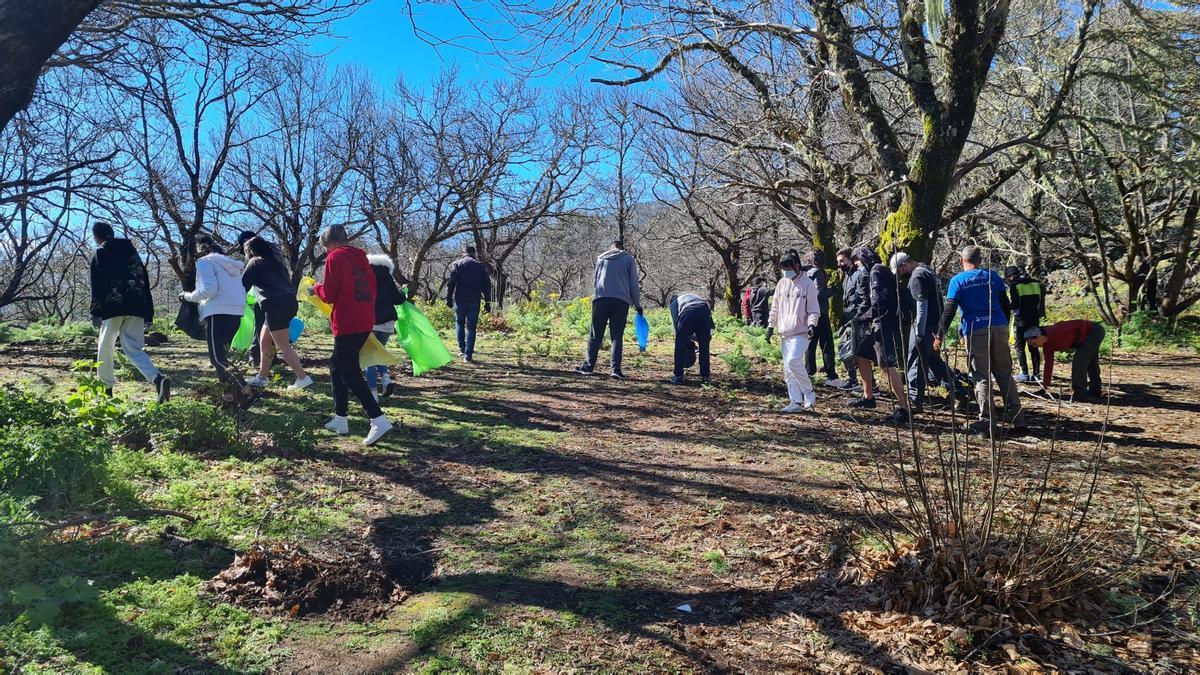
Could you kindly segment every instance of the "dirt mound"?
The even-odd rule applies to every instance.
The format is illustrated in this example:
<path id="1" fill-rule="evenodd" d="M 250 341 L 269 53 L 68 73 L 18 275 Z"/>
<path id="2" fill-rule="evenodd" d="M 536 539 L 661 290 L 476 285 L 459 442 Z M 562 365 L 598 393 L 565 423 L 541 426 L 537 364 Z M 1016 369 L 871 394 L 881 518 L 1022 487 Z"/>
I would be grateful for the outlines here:
<path id="1" fill-rule="evenodd" d="M 242 606 L 271 607 L 294 617 L 317 614 L 330 614 L 353 619 L 367 619 L 379 616 L 406 598 L 408 593 L 384 573 L 378 555 L 364 547 L 354 552 L 343 547 L 341 552 L 310 552 L 287 543 L 254 544 L 248 551 L 236 556 L 232 564 L 205 584 L 205 590 L 222 600 Z"/>

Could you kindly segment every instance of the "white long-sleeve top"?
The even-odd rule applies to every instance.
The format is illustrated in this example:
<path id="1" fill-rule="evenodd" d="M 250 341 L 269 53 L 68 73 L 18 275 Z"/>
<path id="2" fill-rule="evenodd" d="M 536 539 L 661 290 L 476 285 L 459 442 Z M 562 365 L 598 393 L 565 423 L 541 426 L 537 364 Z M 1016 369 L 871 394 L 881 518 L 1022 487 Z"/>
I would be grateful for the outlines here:
<path id="1" fill-rule="evenodd" d="M 784 277 L 778 281 L 772 301 L 768 322 L 768 325 L 783 337 L 791 337 L 808 333 L 808 328 L 817 326 L 820 316 L 819 292 L 815 282 L 806 275 L 800 274 L 791 279 Z"/>
<path id="2" fill-rule="evenodd" d="M 196 263 L 196 287 L 194 291 L 182 294 L 185 299 L 199 304 L 199 315 L 201 319 L 214 315 L 227 315 L 242 316 L 246 308 L 246 292 L 241 282 L 242 263 L 225 255 L 213 253 L 199 259 Z"/>

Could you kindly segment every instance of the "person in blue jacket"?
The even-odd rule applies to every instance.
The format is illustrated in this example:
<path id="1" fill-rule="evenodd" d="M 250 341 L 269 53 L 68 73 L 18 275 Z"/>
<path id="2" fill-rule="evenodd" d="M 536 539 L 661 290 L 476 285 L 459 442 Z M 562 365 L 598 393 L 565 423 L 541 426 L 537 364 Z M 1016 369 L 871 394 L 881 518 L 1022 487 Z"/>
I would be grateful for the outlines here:
<path id="1" fill-rule="evenodd" d="M 710 305 L 698 294 L 687 292 L 675 296 L 670 303 L 670 310 L 675 333 L 674 371 L 671 383 L 676 384 L 683 384 L 685 370 L 698 360 L 701 384 L 709 384 L 711 380 L 710 359 L 710 349 L 712 332 L 715 326 Z"/>

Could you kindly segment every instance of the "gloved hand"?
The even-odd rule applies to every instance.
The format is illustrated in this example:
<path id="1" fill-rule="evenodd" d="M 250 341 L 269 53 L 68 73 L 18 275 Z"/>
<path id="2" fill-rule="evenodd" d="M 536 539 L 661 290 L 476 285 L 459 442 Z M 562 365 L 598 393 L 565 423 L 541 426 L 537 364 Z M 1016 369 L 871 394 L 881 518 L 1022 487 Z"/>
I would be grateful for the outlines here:
<path id="1" fill-rule="evenodd" d="M 454 308 L 454 304 L 453 300 L 449 299 L 447 299 L 446 304 L 448 308 L 452 309 Z"/>
<path id="2" fill-rule="evenodd" d="M 935 353 L 940 353 L 942 349 L 942 340 L 941 336 L 935 336 L 933 342 L 933 349 Z"/>
<path id="3" fill-rule="evenodd" d="M 315 286 L 308 286 L 306 289 L 307 294 L 311 296 L 315 295 Z"/>
<path id="4" fill-rule="evenodd" d="M 766 331 L 765 339 L 769 342 L 771 341 L 774 333 L 774 327 L 768 327 Z"/>
<path id="5" fill-rule="evenodd" d="M 102 319 L 96 315 L 91 315 L 91 323 L 94 329 L 98 329 L 102 326 Z"/>
<path id="6" fill-rule="evenodd" d="M 634 308 L 636 309 L 635 310 L 638 315 L 643 315 L 644 311 L 643 312 L 643 307 L 639 306 L 638 306 Z"/>
<path id="7" fill-rule="evenodd" d="M 486 302 L 488 303 L 484 303 L 484 312 L 490 314 L 492 311 L 492 307 L 490 302 Z"/>
<path id="8" fill-rule="evenodd" d="M 807 336 L 809 340 L 813 339 L 815 332 L 815 328 L 811 326 L 808 327 Z"/>
<path id="9" fill-rule="evenodd" d="M 186 292 L 182 292 L 178 294 L 178 298 L 180 302 L 187 302 L 186 296 Z"/>

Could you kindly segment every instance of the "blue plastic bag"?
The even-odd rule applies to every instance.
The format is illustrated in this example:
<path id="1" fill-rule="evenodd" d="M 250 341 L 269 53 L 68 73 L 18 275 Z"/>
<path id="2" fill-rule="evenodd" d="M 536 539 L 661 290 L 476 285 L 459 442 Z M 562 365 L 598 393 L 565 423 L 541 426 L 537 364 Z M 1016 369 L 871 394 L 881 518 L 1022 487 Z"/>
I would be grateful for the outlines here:
<path id="1" fill-rule="evenodd" d="M 305 325 L 302 319 L 297 316 L 292 318 L 289 324 L 289 343 L 295 343 L 304 331 Z"/>
<path id="2" fill-rule="evenodd" d="M 650 327 L 648 322 L 642 313 L 635 316 L 635 329 L 636 337 L 640 351 L 645 351 L 648 345 L 648 340 L 650 332 Z"/>

